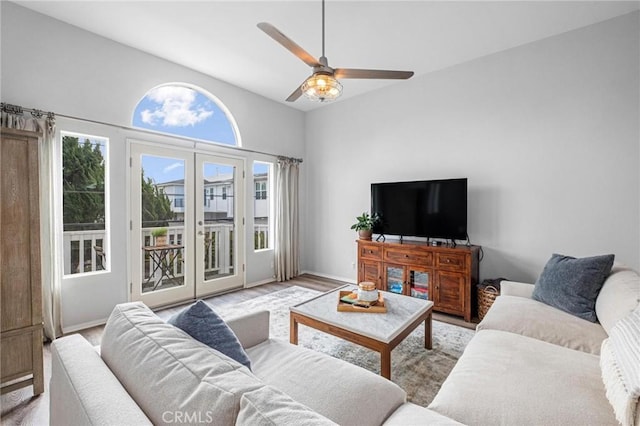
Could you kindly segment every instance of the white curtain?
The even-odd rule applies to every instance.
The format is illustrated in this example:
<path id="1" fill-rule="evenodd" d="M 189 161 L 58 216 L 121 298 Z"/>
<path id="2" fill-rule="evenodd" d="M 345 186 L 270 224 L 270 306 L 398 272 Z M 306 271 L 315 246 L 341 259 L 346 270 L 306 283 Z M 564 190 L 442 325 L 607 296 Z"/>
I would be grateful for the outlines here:
<path id="1" fill-rule="evenodd" d="M 56 248 L 57 241 L 56 236 L 58 232 L 55 211 L 54 184 L 56 176 L 55 121 L 51 114 L 49 117 L 37 119 L 39 128 L 43 135 L 40 150 L 40 176 L 41 246 L 42 268 L 43 314 L 45 336 L 52 340 L 62 335 L 61 316 L 61 280 L 62 274 L 60 268 L 61 262 L 59 258 L 62 252 Z"/>
<path id="2" fill-rule="evenodd" d="M 288 158 L 278 157 L 276 172 L 275 229 L 275 242 L 274 247 L 276 280 L 281 281 L 289 280 L 299 274 L 299 204 L 298 200 L 299 168 L 300 160 Z"/>
<path id="3" fill-rule="evenodd" d="M 54 213 L 54 196 L 53 186 L 54 182 L 55 154 L 54 144 L 55 132 L 55 122 L 53 114 L 48 114 L 45 118 L 41 112 L 35 112 L 33 118 L 18 111 L 4 110 L 1 114 L 0 124 L 4 127 L 36 132 L 40 134 L 39 158 L 40 166 L 39 170 L 40 186 L 40 219 L 41 263 L 44 333 L 46 337 L 52 340 L 62 334 L 60 315 L 60 293 L 61 277 L 56 247 L 56 223 Z"/>

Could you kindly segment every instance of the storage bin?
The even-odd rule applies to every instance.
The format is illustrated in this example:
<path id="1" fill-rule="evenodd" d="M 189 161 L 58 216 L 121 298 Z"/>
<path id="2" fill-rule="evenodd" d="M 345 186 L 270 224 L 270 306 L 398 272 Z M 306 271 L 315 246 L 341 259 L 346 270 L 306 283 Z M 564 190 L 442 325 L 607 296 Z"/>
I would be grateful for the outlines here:
<path id="1" fill-rule="evenodd" d="M 497 278 L 495 279 L 485 279 L 482 283 L 477 285 L 478 316 L 479 320 L 482 320 L 492 305 L 496 298 L 500 293 L 500 282 L 507 279 L 505 278 Z"/>

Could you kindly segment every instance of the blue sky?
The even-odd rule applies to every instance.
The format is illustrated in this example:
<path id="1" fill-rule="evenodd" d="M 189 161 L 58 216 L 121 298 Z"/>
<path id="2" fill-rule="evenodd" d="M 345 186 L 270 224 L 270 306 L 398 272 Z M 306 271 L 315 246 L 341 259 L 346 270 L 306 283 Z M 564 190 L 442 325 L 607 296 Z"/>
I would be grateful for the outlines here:
<path id="1" fill-rule="evenodd" d="M 134 114 L 133 125 L 136 127 L 231 145 L 236 145 L 236 141 L 232 126 L 225 114 L 216 103 L 206 96 L 195 90 L 187 87 L 174 85 L 169 85 L 156 88 L 150 91 L 137 106 Z M 142 166 L 146 178 L 150 176 L 155 183 L 184 179 L 184 161 L 179 159 L 158 157 L 145 154 L 142 158 Z M 231 174 L 234 170 L 229 166 L 210 164 L 205 164 L 204 177 L 213 177 L 218 175 Z M 268 171 L 268 165 L 261 163 L 253 163 L 253 173 L 264 173 Z"/>
<path id="2" fill-rule="evenodd" d="M 155 183 L 161 183 L 175 180 L 184 179 L 184 160 L 172 158 L 160 157 L 149 155 L 143 155 L 141 160 L 145 176 L 145 179 L 150 176 Z M 219 164 L 209 163 L 205 163 L 204 173 L 205 177 L 212 177 L 220 175 L 229 175 L 234 172 L 232 167 Z M 253 168 L 253 173 L 264 173 L 268 171 L 269 166 L 264 163 L 254 163 Z"/>
<path id="3" fill-rule="evenodd" d="M 184 167 L 184 160 L 172 158 L 159 157 L 148 155 L 143 155 L 141 160 L 142 168 L 144 172 L 145 180 L 150 177 L 154 183 L 162 183 L 180 179 L 184 179 L 185 168 Z"/>
<path id="4" fill-rule="evenodd" d="M 175 180 L 184 179 L 185 167 L 184 160 L 172 158 L 160 157 L 149 155 L 142 155 L 142 167 L 144 171 L 145 178 L 150 177 L 156 183 L 161 183 Z M 205 178 L 209 177 L 213 177 L 221 175 L 229 175 L 233 173 L 233 167 L 219 164 L 206 163 L 204 169 Z"/>
<path id="5" fill-rule="evenodd" d="M 161 86 L 150 91 L 137 106 L 134 113 L 133 126 L 139 128 L 216 142 L 229 145 L 236 145 L 236 140 L 233 128 L 226 115 L 215 102 L 198 91 L 182 86 Z"/>

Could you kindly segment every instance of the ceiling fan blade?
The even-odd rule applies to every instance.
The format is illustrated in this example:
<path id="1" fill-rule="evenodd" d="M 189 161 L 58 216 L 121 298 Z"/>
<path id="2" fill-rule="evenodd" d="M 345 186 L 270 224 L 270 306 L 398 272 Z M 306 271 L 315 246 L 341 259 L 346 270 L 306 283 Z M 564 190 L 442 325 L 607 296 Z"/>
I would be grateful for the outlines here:
<path id="1" fill-rule="evenodd" d="M 318 60 L 311 55 L 272 25 L 266 22 L 262 22 L 257 24 L 260 29 L 295 55 L 308 65 L 312 67 L 321 66 Z"/>
<path id="2" fill-rule="evenodd" d="M 293 102 L 297 100 L 303 94 L 302 89 L 302 84 L 285 100 L 288 102 Z"/>
<path id="3" fill-rule="evenodd" d="M 362 69 L 354 69 L 336 68 L 335 71 L 334 77 L 338 79 L 350 79 L 348 78 L 357 79 L 407 79 L 413 76 L 415 72 L 409 71 L 376 70 Z"/>

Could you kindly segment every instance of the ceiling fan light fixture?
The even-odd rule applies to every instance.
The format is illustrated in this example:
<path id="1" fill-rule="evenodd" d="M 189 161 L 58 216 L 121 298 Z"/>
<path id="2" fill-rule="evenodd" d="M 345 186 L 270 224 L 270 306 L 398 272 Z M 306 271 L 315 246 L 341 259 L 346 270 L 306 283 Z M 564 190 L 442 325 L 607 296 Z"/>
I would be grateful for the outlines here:
<path id="1" fill-rule="evenodd" d="M 304 62 L 313 69 L 313 75 L 305 80 L 285 101 L 294 102 L 304 94 L 310 100 L 322 102 L 336 100 L 342 94 L 342 85 L 335 77 L 353 79 L 407 79 L 413 76 L 413 71 L 396 71 L 390 70 L 335 68 L 329 67 L 327 58 L 325 54 L 325 0 L 322 0 L 322 55 L 319 59 L 315 58 L 272 25 L 266 22 L 259 22 L 257 27 Z"/>
<path id="2" fill-rule="evenodd" d="M 301 89 L 307 98 L 316 101 L 325 102 L 334 100 L 340 96 L 342 92 L 342 86 L 338 80 L 331 74 L 319 73 L 315 73 L 304 82 Z"/>

